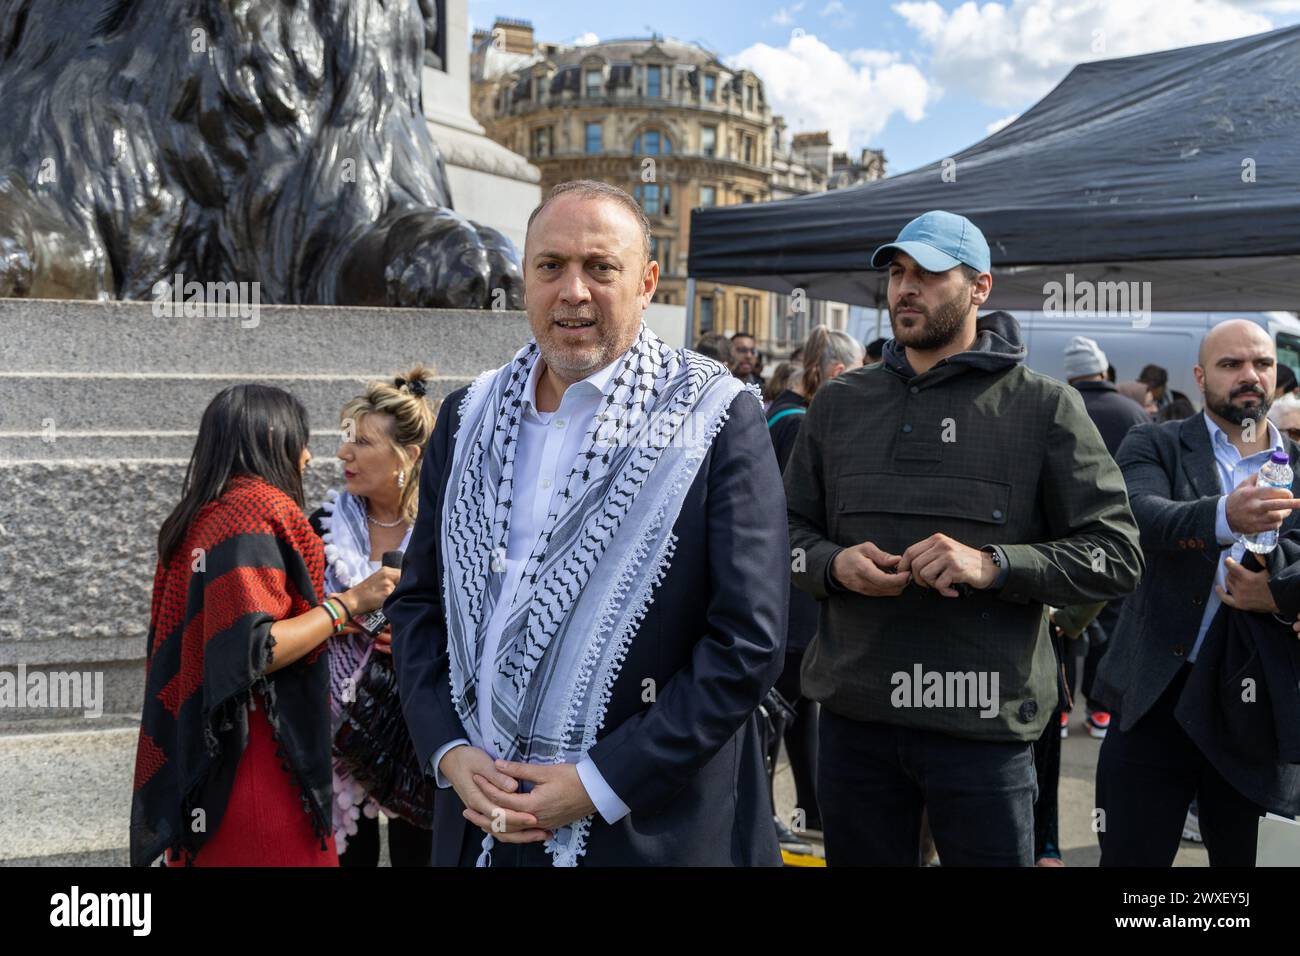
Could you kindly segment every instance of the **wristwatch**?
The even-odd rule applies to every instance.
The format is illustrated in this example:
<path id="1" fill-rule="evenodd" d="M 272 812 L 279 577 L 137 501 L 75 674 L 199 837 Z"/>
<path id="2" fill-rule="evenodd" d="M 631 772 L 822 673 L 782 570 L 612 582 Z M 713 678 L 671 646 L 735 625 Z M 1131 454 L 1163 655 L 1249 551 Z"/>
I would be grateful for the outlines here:
<path id="1" fill-rule="evenodd" d="M 980 549 L 990 554 L 994 565 L 997 570 L 994 581 L 990 584 L 986 590 L 994 590 L 999 588 L 1005 583 L 1005 579 L 1008 573 L 1008 568 L 999 549 L 996 546 L 990 545 Z"/>

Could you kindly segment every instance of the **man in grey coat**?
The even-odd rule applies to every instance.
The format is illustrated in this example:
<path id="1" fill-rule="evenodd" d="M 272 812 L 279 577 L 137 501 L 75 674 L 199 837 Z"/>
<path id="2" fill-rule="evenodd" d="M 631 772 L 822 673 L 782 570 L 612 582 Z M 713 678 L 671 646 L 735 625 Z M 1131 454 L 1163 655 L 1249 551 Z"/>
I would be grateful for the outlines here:
<path id="1" fill-rule="evenodd" d="M 871 263 L 890 269 L 889 298 L 892 331 L 881 364 L 847 372 L 824 386 L 811 404 L 785 475 L 795 583 L 821 601 L 820 626 L 801 671 L 805 693 L 822 703 L 818 788 L 829 865 L 916 865 L 923 806 L 943 864 L 1031 865 L 1033 848 L 1032 808 L 1037 790 L 1030 748 L 1056 707 L 1059 667 L 1048 635 L 1044 607 L 1103 601 L 1127 594 L 1137 585 L 1143 565 L 1122 479 L 1075 390 L 1026 368 L 1017 324 L 1006 312 L 977 317 L 992 288 L 988 244 L 972 222 L 948 212 L 929 212 L 908 224 L 895 242 L 876 250 Z"/>

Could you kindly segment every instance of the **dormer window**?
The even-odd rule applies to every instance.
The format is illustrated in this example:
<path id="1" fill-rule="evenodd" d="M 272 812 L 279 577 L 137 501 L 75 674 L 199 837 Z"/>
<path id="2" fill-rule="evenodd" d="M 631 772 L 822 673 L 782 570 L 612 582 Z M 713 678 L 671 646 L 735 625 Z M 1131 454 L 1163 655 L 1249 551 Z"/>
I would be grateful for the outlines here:
<path id="1" fill-rule="evenodd" d="M 646 66 L 646 95 L 649 97 L 662 97 L 662 68 L 657 65 Z"/>
<path id="2" fill-rule="evenodd" d="M 600 97 L 602 90 L 602 80 L 603 78 L 601 69 L 587 69 L 584 75 L 584 84 L 585 96 L 589 98 Z"/>
<path id="3" fill-rule="evenodd" d="M 710 102 L 715 101 L 716 95 L 716 75 L 712 74 L 705 74 L 703 85 L 703 97 L 705 101 Z"/>

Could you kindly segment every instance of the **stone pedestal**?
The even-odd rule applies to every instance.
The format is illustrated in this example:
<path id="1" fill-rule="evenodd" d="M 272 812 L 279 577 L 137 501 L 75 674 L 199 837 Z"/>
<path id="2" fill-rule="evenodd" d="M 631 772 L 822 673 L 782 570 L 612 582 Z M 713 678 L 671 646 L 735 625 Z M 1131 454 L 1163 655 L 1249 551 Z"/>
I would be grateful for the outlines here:
<path id="1" fill-rule="evenodd" d="M 432 137 L 443 153 L 456 211 L 478 222 L 498 229 L 510 237 L 522 255 L 527 216 L 540 201 L 540 171 L 523 157 L 490 140 L 470 111 L 469 27 L 466 0 L 446 0 L 446 70 L 424 67 L 422 79 L 423 109 Z"/>
<path id="2" fill-rule="evenodd" d="M 50 667 L 86 669 L 116 662 L 104 679 L 110 711 L 138 713 L 157 531 L 178 497 L 202 412 L 214 395 L 229 384 L 253 381 L 284 387 L 303 401 L 310 414 L 312 456 L 305 487 L 309 511 L 318 506 L 327 488 L 342 484 L 337 452 L 340 407 L 372 378 L 390 378 L 423 361 L 437 372 L 431 393 L 440 398 L 466 384 L 482 370 L 502 365 L 530 336 L 523 313 L 282 306 L 261 306 L 256 327 L 243 328 L 240 318 L 155 318 L 150 303 L 0 299 L 0 527 L 0 669 Z M 0 710 L 0 723 L 52 715 Z"/>

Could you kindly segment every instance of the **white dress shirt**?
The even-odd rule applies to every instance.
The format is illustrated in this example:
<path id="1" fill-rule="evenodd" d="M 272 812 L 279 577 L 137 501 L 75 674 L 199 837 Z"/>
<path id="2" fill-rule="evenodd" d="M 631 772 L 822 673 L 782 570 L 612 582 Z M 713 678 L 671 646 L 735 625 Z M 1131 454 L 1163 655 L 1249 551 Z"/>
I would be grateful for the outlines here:
<path id="1" fill-rule="evenodd" d="M 487 752 L 494 758 L 502 757 L 498 742 L 489 739 L 493 667 L 502 633 L 513 606 L 530 600 L 530 593 L 518 593 L 521 576 L 547 521 L 557 489 L 565 481 L 579 453 L 587 431 L 612 380 L 617 360 L 566 388 L 556 412 L 540 412 L 536 406 L 536 389 L 543 365 L 537 360 L 525 387 L 518 439 L 515 453 L 512 498 L 503 587 L 486 630 L 478 677 L 478 721 Z M 606 822 L 612 824 L 630 812 L 626 804 L 614 793 L 589 757 L 577 763 L 577 772 L 588 795 Z M 432 759 L 437 785 L 444 788 L 451 785 L 437 768 L 444 754 L 455 746 L 470 744 L 463 737 L 441 746 Z"/>
<path id="2" fill-rule="evenodd" d="M 1219 544 L 1232 546 L 1221 552 L 1214 581 L 1209 594 L 1195 643 L 1187 658 L 1188 662 L 1194 662 L 1215 614 L 1222 603 L 1215 588 L 1226 585 L 1227 571 L 1225 561 L 1229 556 L 1239 563 L 1243 558 L 1246 550 L 1243 536 L 1231 531 L 1226 516 L 1226 497 L 1242 482 L 1258 471 L 1274 450 L 1285 450 L 1278 428 L 1266 420 L 1272 446 L 1268 449 L 1243 458 L 1226 434 L 1208 414 L 1202 413 L 1208 429 L 1223 493 L 1218 502 L 1216 516 L 1216 537 Z"/>

